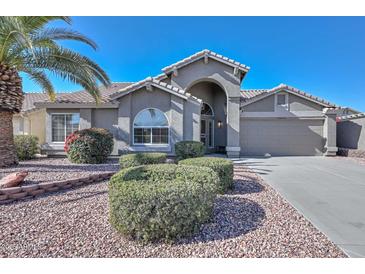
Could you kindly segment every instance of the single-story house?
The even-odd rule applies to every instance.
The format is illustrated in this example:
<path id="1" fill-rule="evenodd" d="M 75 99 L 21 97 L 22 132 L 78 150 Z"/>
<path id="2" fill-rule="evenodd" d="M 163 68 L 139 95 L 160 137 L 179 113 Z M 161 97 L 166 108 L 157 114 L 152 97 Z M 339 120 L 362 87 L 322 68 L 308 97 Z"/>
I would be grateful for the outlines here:
<path id="1" fill-rule="evenodd" d="M 101 88 L 102 99 L 100 104 L 96 104 L 91 96 L 85 91 L 58 94 L 55 102 L 50 102 L 45 94 L 35 93 L 26 93 L 22 112 L 14 117 L 14 134 L 30 134 L 38 136 L 43 150 L 49 154 L 62 153 L 66 136 L 74 130 L 92 127 L 101 127 L 109 129 L 114 135 L 114 155 L 132 151 L 162 151 L 174 154 L 174 143 L 183 140 L 194 140 L 204 142 L 207 152 L 226 152 L 229 157 L 235 157 L 241 155 L 256 155 L 261 156 L 267 153 L 274 155 L 335 155 L 337 150 L 336 143 L 336 115 L 340 108 L 329 102 L 287 85 L 281 84 L 271 89 L 241 90 L 241 85 L 250 68 L 243 64 L 208 50 L 204 50 L 162 69 L 163 73 L 155 77 L 150 77 L 135 83 L 113 83 L 109 88 Z"/>

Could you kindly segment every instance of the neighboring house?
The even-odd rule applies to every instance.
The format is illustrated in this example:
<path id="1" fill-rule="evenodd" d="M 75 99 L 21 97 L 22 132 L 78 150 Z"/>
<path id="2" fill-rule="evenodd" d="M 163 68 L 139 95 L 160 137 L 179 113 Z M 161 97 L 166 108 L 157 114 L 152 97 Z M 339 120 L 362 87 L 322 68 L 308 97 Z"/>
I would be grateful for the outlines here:
<path id="1" fill-rule="evenodd" d="M 93 127 L 101 127 L 109 129 L 114 135 L 115 144 L 113 154 L 118 154 L 131 151 L 163 151 L 174 154 L 174 143 L 183 140 L 194 140 L 204 142 L 207 152 L 226 151 L 228 156 L 233 157 L 241 155 L 256 155 L 261 156 L 267 153 L 274 155 L 333 155 L 337 152 L 336 141 L 336 115 L 339 110 L 335 105 L 299 90 L 283 84 L 269 90 L 241 90 L 241 84 L 249 70 L 247 66 L 208 50 L 204 50 L 162 69 L 163 73 L 155 77 L 150 77 L 136 83 L 114 83 L 109 88 L 101 90 L 102 102 L 97 106 L 87 91 L 59 94 L 55 102 L 50 102 L 44 94 L 27 94 L 24 105 L 24 112 L 14 118 L 15 132 L 24 132 L 37 135 L 43 144 L 43 149 L 50 154 L 55 154 L 63 151 L 64 140 L 68 134 L 77 129 Z M 30 130 L 25 124 L 27 118 L 30 122 Z M 24 117 L 24 126 L 22 124 L 20 116 Z M 27 105 L 32 100 L 31 106 Z"/>
<path id="2" fill-rule="evenodd" d="M 343 116 L 338 118 L 337 129 L 337 146 L 343 148 L 362 150 L 365 151 L 365 113 L 360 113 L 356 114 Z"/>

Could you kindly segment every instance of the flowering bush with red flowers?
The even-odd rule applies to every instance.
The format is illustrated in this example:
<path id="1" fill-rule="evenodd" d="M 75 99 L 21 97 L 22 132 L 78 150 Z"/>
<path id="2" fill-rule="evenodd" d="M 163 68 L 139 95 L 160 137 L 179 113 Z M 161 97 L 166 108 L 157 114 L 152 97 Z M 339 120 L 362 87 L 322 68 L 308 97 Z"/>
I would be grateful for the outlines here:
<path id="1" fill-rule="evenodd" d="M 65 143 L 64 150 L 67 154 L 69 152 L 70 146 L 79 136 L 76 132 L 71 133 L 69 136 L 67 136 Z"/>
<path id="2" fill-rule="evenodd" d="M 65 143 L 64 149 L 67 154 L 68 159 L 72 162 L 75 163 L 97 164 L 105 162 L 107 158 L 111 153 L 113 149 L 113 136 L 107 129 L 99 128 L 91 128 L 87 129 L 76 131 L 68 136 Z"/>

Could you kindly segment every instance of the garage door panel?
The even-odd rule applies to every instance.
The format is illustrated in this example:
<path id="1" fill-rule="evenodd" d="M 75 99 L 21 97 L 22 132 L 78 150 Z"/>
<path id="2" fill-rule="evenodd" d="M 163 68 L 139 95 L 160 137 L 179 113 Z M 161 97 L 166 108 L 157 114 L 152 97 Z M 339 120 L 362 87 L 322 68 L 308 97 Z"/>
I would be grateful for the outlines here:
<path id="1" fill-rule="evenodd" d="M 258 120 L 249 120 L 241 119 L 241 150 L 244 155 L 254 155 L 261 156 L 267 153 L 269 153 L 274 156 L 301 155 L 322 155 L 325 139 L 322 137 L 323 133 L 323 120 L 292 120 L 286 119 L 274 120 Z"/>

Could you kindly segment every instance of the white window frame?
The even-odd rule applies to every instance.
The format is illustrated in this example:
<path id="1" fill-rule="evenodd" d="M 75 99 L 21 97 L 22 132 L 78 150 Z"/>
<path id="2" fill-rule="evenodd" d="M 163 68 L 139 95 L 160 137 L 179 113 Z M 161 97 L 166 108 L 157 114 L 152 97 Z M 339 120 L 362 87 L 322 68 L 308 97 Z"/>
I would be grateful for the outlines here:
<path id="1" fill-rule="evenodd" d="M 53 124 L 52 126 L 53 116 L 56 115 L 71 115 L 78 114 L 79 116 L 79 122 L 78 129 L 76 130 L 80 130 L 80 113 L 76 112 L 71 112 L 73 113 L 51 113 L 51 142 L 55 144 L 64 144 L 66 140 L 66 139 L 62 142 L 63 141 L 53 141 Z M 65 138 L 68 138 L 67 137 L 66 133 L 67 129 L 66 131 L 66 126 L 64 128 L 65 134 Z"/>
<path id="2" fill-rule="evenodd" d="M 275 111 L 282 111 L 284 110 L 289 111 L 289 95 L 286 93 L 279 93 L 275 94 Z M 285 104 L 283 105 L 278 105 L 278 96 L 285 96 Z"/>
<path id="3" fill-rule="evenodd" d="M 170 122 L 166 114 L 161 110 L 157 108 L 153 108 L 149 107 L 138 112 L 135 116 L 133 120 L 132 129 L 133 134 L 132 135 L 132 143 L 133 145 L 142 146 L 156 146 L 154 147 L 169 146 L 170 144 Z M 135 122 L 135 120 L 142 111 L 153 109 L 161 112 L 165 117 L 167 121 L 168 125 L 169 126 L 134 126 Z M 168 130 L 168 134 L 167 139 L 168 137 L 168 142 L 166 143 L 159 143 L 161 144 L 155 143 L 157 144 L 152 143 L 152 129 L 154 128 L 167 128 Z M 135 140 L 134 135 L 135 128 L 150 129 L 151 129 L 150 140 L 150 142 L 148 143 L 136 143 Z"/>

